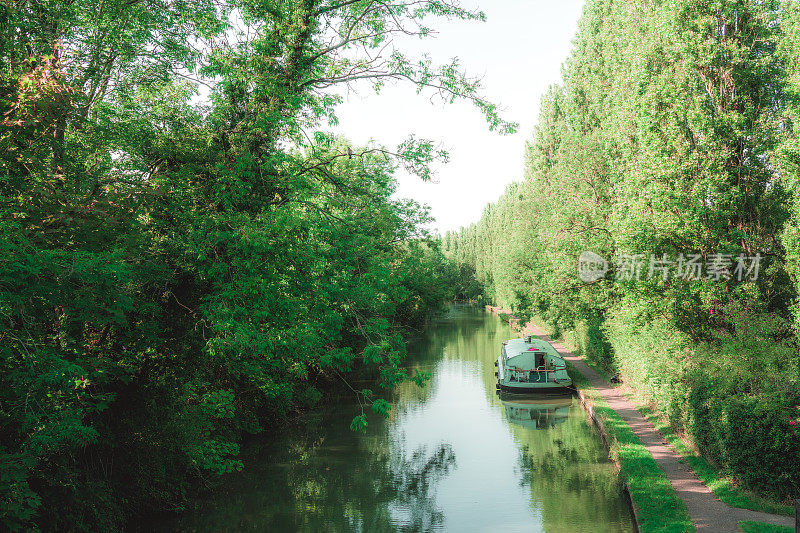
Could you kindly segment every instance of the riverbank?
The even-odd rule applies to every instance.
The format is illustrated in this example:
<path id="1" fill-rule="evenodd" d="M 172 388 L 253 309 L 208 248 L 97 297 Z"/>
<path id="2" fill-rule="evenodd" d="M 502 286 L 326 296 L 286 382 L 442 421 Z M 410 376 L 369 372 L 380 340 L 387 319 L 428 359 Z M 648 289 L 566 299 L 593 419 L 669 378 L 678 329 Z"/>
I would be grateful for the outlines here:
<path id="1" fill-rule="evenodd" d="M 618 415 L 662 471 L 672 486 L 674 497 L 657 485 L 655 489 L 658 500 L 650 503 L 648 493 L 654 490 L 647 484 L 649 472 L 640 470 L 620 457 L 619 463 L 636 509 L 641 531 L 663 531 L 668 530 L 691 531 L 695 527 L 699 530 L 719 532 L 728 531 L 737 532 L 741 521 L 761 522 L 781 526 L 793 525 L 793 518 L 731 507 L 716 498 L 711 489 L 704 485 L 675 450 L 671 447 L 650 421 L 640 413 L 624 395 L 603 379 L 581 359 L 553 340 L 533 324 L 519 325 L 509 312 L 495 307 L 486 306 L 491 312 L 510 314 L 512 326 L 518 331 L 536 335 L 551 343 L 580 374 L 575 381 L 577 387 L 583 390 L 590 390 L 596 405 L 600 405 L 602 400 L 606 401 L 609 408 Z M 680 499 L 688 512 L 694 527 L 680 529 L 683 525 L 682 517 L 669 514 L 667 502 L 676 497 Z M 630 439 L 618 424 L 605 424 L 614 430 L 612 437 L 616 438 L 619 431 L 623 442 L 633 446 L 627 451 L 629 458 L 642 460 L 635 440 Z M 643 507 L 654 512 L 641 517 Z"/>
<path id="2" fill-rule="evenodd" d="M 629 502 L 619 486 L 617 468 L 577 402 L 513 403 L 494 394 L 494 361 L 498 344 L 513 334 L 508 326 L 476 306 L 462 306 L 436 321 L 408 345 L 408 366 L 430 374 L 430 380 L 422 389 L 409 381 L 395 388 L 390 418 L 375 417 L 363 433 L 351 431 L 348 426 L 357 403 L 339 404 L 332 402 L 312 412 L 284 431 L 254 439 L 242 453 L 247 467 L 229 477 L 225 484 L 206 494 L 180 515 L 148 517 L 129 528 L 133 531 L 419 531 L 563 531 L 617 533 L 634 531 Z"/>
<path id="3" fill-rule="evenodd" d="M 630 497 L 638 529 L 642 533 L 665 531 L 696 531 L 683 501 L 677 496 L 666 475 L 659 467 L 640 439 L 634 434 L 629 426 L 598 392 L 575 364 L 570 363 L 570 373 L 582 405 L 595 425 L 600 431 L 613 459 L 619 467 L 621 476 Z"/>
<path id="4" fill-rule="evenodd" d="M 742 488 L 730 474 L 726 474 L 705 457 L 697 452 L 695 445 L 690 437 L 673 429 L 663 412 L 659 412 L 657 408 L 642 392 L 631 387 L 629 383 L 614 385 L 624 396 L 633 402 L 637 410 L 647 418 L 690 466 L 703 483 L 710 488 L 717 498 L 731 507 L 746 509 L 772 514 L 794 517 L 794 507 L 785 503 L 770 499 Z M 582 357 L 585 362 L 607 382 L 611 382 L 611 376 L 616 373 L 616 369 L 607 369 L 588 357 L 587 347 L 580 337 L 586 333 L 576 330 L 562 332 L 557 340 L 570 350 Z M 544 326 L 548 325 L 539 318 L 535 317 L 530 322 Z M 551 335 L 552 328 L 547 327 L 545 331 Z"/>

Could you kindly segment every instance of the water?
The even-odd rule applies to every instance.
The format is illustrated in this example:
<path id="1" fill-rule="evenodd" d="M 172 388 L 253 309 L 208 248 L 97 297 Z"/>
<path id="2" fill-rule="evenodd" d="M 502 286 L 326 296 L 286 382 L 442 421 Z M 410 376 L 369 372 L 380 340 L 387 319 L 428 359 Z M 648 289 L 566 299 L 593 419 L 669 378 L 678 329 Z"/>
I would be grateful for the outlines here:
<path id="1" fill-rule="evenodd" d="M 631 513 L 608 455 L 576 400 L 570 397 L 505 401 L 495 394 L 494 363 L 502 341 L 514 336 L 499 319 L 473 307 L 454 307 L 446 318 L 435 322 L 420 340 L 410 346 L 412 365 L 432 373 L 432 380 L 423 390 L 406 383 L 397 392 L 392 417 L 385 421 L 372 417 L 366 435 L 349 431 L 355 405 L 337 405 L 305 418 L 302 426 L 250 445 L 245 453 L 247 467 L 191 510 L 175 517 L 146 524 L 147 529 L 194 531 L 337 531 L 375 532 L 385 531 L 566 532 L 633 532 Z"/>

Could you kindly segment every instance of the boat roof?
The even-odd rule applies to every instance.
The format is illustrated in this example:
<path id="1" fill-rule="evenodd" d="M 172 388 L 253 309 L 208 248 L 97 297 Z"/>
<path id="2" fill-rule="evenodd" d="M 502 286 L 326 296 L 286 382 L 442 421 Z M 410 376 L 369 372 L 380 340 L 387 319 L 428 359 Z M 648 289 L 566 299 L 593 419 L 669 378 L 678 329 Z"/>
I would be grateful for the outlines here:
<path id="1" fill-rule="evenodd" d="M 561 357 L 561 356 L 548 342 L 534 337 L 529 340 L 526 338 L 511 339 L 504 342 L 505 348 L 506 356 L 510 358 L 521 354 L 525 352 L 531 352 L 542 351 L 550 355 Z"/>

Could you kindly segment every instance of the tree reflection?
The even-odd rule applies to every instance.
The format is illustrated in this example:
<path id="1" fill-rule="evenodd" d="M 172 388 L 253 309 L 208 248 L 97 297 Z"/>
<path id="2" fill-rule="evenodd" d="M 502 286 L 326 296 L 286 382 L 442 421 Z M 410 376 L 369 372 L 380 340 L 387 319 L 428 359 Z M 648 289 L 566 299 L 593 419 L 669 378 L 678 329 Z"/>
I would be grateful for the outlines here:
<path id="1" fill-rule="evenodd" d="M 421 447 L 408 454 L 394 441 L 390 449 L 388 438 L 374 436 L 363 437 L 347 432 L 331 432 L 329 425 L 327 435 L 305 428 L 305 434 L 282 439 L 260 449 L 251 448 L 251 453 L 260 458 L 259 464 L 251 460 L 253 466 L 214 492 L 214 497 L 202 500 L 197 507 L 166 523 L 142 525 L 143 529 L 194 531 L 326 531 L 333 532 L 428 531 L 442 525 L 444 517 L 435 500 L 436 484 L 455 467 L 456 457 L 450 445 L 442 444 L 431 450 Z"/>
<path id="2" fill-rule="evenodd" d="M 448 315 L 435 321 L 424 334 L 410 342 L 408 347 L 410 371 L 435 372 L 437 368 L 449 361 L 483 361 L 499 350 L 500 341 L 508 339 L 511 333 L 508 327 L 482 309 L 469 305 L 452 306 Z M 425 403 L 435 392 L 436 383 L 430 381 L 423 389 L 410 382 L 406 382 L 397 387 L 394 395 L 395 405 L 393 410 L 395 414 L 404 413 Z M 493 369 L 490 362 L 483 373 L 488 372 L 490 390 L 494 392 Z"/>
<path id="3" fill-rule="evenodd" d="M 615 465 L 609 460 L 608 455 L 599 438 L 583 416 L 569 416 L 565 422 L 541 431 L 527 431 L 521 429 L 515 433 L 522 445 L 519 459 L 521 474 L 520 485 L 530 487 L 533 504 L 541 509 L 545 529 L 577 531 L 630 531 L 630 512 L 620 495 L 621 487 Z"/>
<path id="4" fill-rule="evenodd" d="M 392 506 L 399 511 L 395 522 L 400 531 L 429 531 L 443 524 L 444 517 L 441 511 L 437 508 L 433 495 L 432 486 L 448 473 L 456 464 L 455 455 L 450 444 L 441 444 L 431 455 L 427 454 L 424 447 L 417 449 L 412 455 L 410 460 L 402 460 L 403 468 L 393 471 L 397 489 L 397 497 Z"/>

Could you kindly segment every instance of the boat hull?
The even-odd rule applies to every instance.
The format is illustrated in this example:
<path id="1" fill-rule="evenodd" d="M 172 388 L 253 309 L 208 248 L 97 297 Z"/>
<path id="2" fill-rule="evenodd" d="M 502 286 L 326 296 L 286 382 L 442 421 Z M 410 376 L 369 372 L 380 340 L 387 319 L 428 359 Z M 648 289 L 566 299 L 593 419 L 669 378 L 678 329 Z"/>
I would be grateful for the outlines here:
<path id="1" fill-rule="evenodd" d="M 563 383 L 550 382 L 546 383 L 505 383 L 499 380 L 498 389 L 502 392 L 516 394 L 561 394 L 571 392 L 572 388 L 571 381 Z"/>

